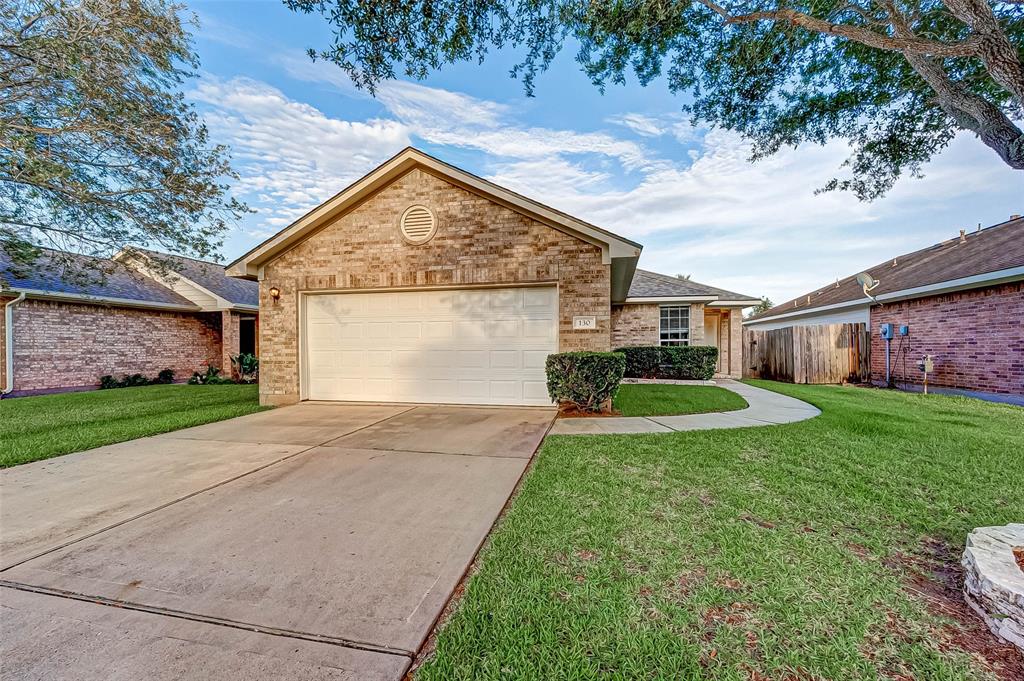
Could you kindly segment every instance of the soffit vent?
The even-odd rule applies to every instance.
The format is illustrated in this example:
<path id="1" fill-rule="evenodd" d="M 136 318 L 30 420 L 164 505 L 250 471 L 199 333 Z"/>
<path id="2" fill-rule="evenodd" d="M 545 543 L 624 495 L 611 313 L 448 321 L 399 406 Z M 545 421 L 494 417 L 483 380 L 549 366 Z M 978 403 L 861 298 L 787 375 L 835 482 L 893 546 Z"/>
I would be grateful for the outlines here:
<path id="1" fill-rule="evenodd" d="M 411 244 L 422 244 L 432 239 L 435 234 L 437 225 L 434 214 L 427 208 L 421 205 L 413 205 L 406 209 L 400 220 L 400 229 L 403 237 Z"/>

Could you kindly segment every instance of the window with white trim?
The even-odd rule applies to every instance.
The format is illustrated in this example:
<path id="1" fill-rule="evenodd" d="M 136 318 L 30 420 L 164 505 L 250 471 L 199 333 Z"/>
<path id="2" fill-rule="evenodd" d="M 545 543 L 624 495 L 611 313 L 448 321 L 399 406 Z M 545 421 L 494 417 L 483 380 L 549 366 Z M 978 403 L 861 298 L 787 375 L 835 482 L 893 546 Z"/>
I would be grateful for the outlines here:
<path id="1" fill-rule="evenodd" d="M 689 325 L 690 305 L 674 305 L 672 306 L 661 306 L 660 311 L 660 318 L 659 337 L 660 345 L 666 346 L 689 345 Z"/>

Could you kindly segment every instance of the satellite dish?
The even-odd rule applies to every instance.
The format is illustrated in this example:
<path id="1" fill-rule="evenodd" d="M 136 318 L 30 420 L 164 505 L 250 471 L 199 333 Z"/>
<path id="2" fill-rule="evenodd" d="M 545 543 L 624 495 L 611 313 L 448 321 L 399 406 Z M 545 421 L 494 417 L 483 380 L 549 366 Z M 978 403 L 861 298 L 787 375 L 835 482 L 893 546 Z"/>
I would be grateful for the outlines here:
<path id="1" fill-rule="evenodd" d="M 865 272 L 862 272 L 856 275 L 856 280 L 862 287 L 864 294 L 875 302 L 876 298 L 869 293 L 878 286 L 880 282 L 872 277 L 871 275 Z"/>

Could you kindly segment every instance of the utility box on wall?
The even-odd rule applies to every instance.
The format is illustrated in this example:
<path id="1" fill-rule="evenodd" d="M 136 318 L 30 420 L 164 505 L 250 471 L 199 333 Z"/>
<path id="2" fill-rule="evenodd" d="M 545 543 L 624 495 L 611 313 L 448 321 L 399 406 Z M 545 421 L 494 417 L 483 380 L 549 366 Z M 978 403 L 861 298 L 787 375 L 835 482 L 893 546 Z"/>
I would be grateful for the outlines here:
<path id="1" fill-rule="evenodd" d="M 880 337 L 886 340 L 891 340 L 893 337 L 893 324 L 889 323 L 884 323 L 880 325 L 879 330 Z"/>

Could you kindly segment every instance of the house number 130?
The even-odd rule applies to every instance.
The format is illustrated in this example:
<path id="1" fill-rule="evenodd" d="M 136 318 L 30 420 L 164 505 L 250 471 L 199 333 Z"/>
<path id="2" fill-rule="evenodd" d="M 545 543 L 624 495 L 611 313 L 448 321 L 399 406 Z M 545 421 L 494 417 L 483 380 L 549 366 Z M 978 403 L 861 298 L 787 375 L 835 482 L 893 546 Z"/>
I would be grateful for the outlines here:
<path id="1" fill-rule="evenodd" d="M 573 316 L 573 328 L 579 330 L 591 330 L 596 329 L 596 316 Z"/>

